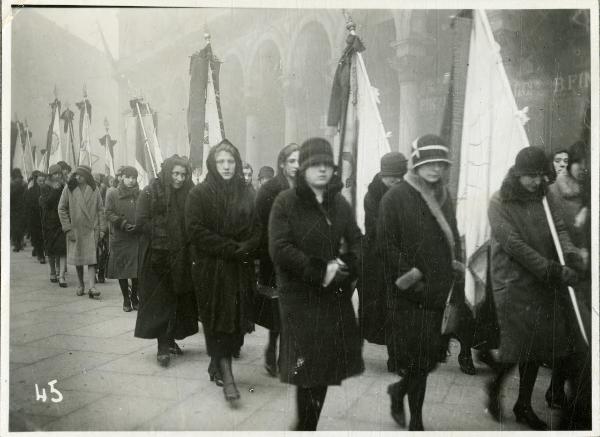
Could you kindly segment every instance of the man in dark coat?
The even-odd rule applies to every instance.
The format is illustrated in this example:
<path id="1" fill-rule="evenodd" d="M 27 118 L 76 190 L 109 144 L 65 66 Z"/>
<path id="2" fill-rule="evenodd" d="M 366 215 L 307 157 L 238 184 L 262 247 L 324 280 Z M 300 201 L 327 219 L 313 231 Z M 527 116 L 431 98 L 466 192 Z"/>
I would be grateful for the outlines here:
<path id="1" fill-rule="evenodd" d="M 382 278 L 380 269 L 381 265 L 381 256 L 380 249 L 377 243 L 376 231 L 380 202 L 385 193 L 394 185 L 401 181 L 407 170 L 407 161 L 403 154 L 396 152 L 390 152 L 382 157 L 380 163 L 380 172 L 374 176 L 364 200 L 365 220 L 365 227 L 366 233 L 363 239 L 363 253 L 364 251 L 362 270 L 357 287 L 359 295 L 359 318 L 362 337 L 372 343 L 385 345 L 385 324 L 386 312 L 385 284 Z"/>
<path id="2" fill-rule="evenodd" d="M 232 372 L 232 358 L 241 345 L 245 334 L 254 330 L 253 301 L 256 280 L 254 269 L 254 260 L 259 243 L 260 231 L 251 187 L 245 183 L 242 171 L 242 162 L 237 148 L 226 139 L 212 148 L 207 158 L 207 174 L 205 180 L 191 190 L 186 205 L 186 224 L 189 237 L 194 249 L 193 264 L 192 268 L 199 312 L 211 361 L 208 369 L 211 380 L 222 380 L 224 395 L 227 401 L 234 401 L 240 398 Z"/>
<path id="3" fill-rule="evenodd" d="M 275 270 L 269 254 L 268 247 L 269 243 L 268 228 L 269 216 L 274 202 L 279 193 L 295 186 L 296 174 L 298 169 L 299 145 L 292 143 L 284 147 L 278 155 L 278 173 L 276 177 L 268 181 L 259 189 L 256 199 L 256 210 L 261 223 L 261 236 L 259 252 L 259 273 L 258 280 L 259 286 L 258 291 L 261 296 L 257 296 L 257 323 L 262 325 L 269 330 L 269 341 L 265 353 L 265 368 L 271 376 L 277 376 L 277 340 L 280 332 L 279 307 L 276 290 L 277 284 Z"/>
<path id="4" fill-rule="evenodd" d="M 281 323 L 280 380 L 297 386 L 298 430 L 316 430 L 328 385 L 340 385 L 342 380 L 363 372 L 364 364 L 361 355 L 362 343 L 351 300 L 354 282 L 358 275 L 358 261 L 361 236 L 351 207 L 340 193 L 341 187 L 333 177 L 334 166 L 333 153 L 330 144 L 322 138 L 311 138 L 303 143 L 299 155 L 299 167 L 295 188 L 282 192 L 274 201 L 269 220 L 269 251 L 277 272 Z"/>
<path id="5" fill-rule="evenodd" d="M 41 188 L 45 182 L 45 175 L 41 172 L 37 170 L 31 174 L 31 185 L 25 193 L 25 214 L 27 218 L 28 228 L 33 248 L 32 256 L 36 256 L 41 265 L 46 263 L 45 257 L 43 237 L 40 202 Z"/>
<path id="6" fill-rule="evenodd" d="M 13 246 L 13 251 L 18 252 L 22 250 L 24 246 L 24 236 L 26 219 L 25 212 L 25 200 L 24 196 L 27 186 L 24 181 L 20 168 L 16 168 L 11 171 L 10 196 L 10 232 L 11 242 Z"/>
<path id="7" fill-rule="evenodd" d="M 464 269 L 458 258 L 461 253 L 454 209 L 447 188 L 443 182 L 443 175 L 449 165 L 448 149 L 443 140 L 435 135 L 424 135 L 413 142 L 412 168 L 404 177 L 402 182 L 392 187 L 381 199 L 377 236 L 383 255 L 383 279 L 386 285 L 388 305 L 388 315 L 386 323 L 386 339 L 390 358 L 394 361 L 393 368 L 402 378 L 399 382 L 389 386 L 392 416 L 400 426 L 405 426 L 404 396 L 408 395 L 410 414 L 409 430 L 423 430 L 422 411 L 428 376 L 445 357 L 448 341 L 441 333 L 442 319 L 446 301 L 451 290 L 463 281 Z"/>
<path id="8" fill-rule="evenodd" d="M 526 147 L 519 152 L 499 191 L 492 196 L 488 210 L 491 232 L 491 278 L 500 331 L 499 365 L 496 376 L 488 385 L 489 400 L 488 409 L 496 420 L 501 420 L 502 414 L 499 398 L 503 383 L 510 371 L 519 366 L 520 380 L 519 395 L 513 410 L 517 420 L 536 430 L 547 430 L 547 425 L 537 417 L 531 406 L 531 397 L 540 362 L 552 363 L 572 353 L 570 337 L 578 334 L 577 329 L 568 323 L 569 306 L 566 285 L 575 285 L 578 279 L 576 271 L 559 263 L 542 201 L 546 190 L 544 180 L 548 167 L 547 158 L 541 149 L 534 147 Z M 553 214 L 554 223 L 568 264 L 576 268 L 581 261 L 568 235 L 564 223 L 558 214 Z"/>
<path id="9" fill-rule="evenodd" d="M 188 160 L 175 155 L 164 161 L 158 177 L 142 190 L 136 206 L 136 230 L 141 233 L 138 255 L 139 271 L 139 307 L 134 334 L 138 338 L 157 339 L 158 345 L 157 360 L 161 366 L 168 366 L 171 354 L 182 354 L 174 339 L 182 339 L 198 332 L 197 310 L 190 270 L 190 242 L 186 232 L 184 214 L 186 198 L 193 185 L 191 178 L 191 170 Z"/>

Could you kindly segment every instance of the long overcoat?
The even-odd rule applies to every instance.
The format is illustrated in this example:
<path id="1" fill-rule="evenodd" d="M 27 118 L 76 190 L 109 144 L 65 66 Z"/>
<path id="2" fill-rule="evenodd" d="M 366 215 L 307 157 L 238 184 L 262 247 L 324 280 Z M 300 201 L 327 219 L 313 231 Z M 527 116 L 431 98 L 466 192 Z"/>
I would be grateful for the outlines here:
<path id="1" fill-rule="evenodd" d="M 25 193 L 27 189 L 27 185 L 20 179 L 11 181 L 10 186 L 10 229 L 12 239 L 22 238 L 26 228 L 25 201 Z M 17 241 L 13 241 L 14 244 Z"/>
<path id="2" fill-rule="evenodd" d="M 359 297 L 359 318 L 362 337 L 372 343 L 385 345 L 385 332 L 386 306 L 385 281 L 383 281 L 381 265 L 382 254 L 377 239 L 377 225 L 380 203 L 383 196 L 389 189 L 382 181 L 378 173 L 369 185 L 367 194 L 364 199 L 365 221 L 365 229 L 366 233 L 363 239 L 363 252 L 361 272 L 357 286 Z"/>
<path id="3" fill-rule="evenodd" d="M 386 339 L 389 355 L 394 361 L 392 367 L 399 371 L 410 367 L 425 373 L 433 370 L 439 361 L 444 360 L 448 340 L 441 335 L 441 323 L 446 300 L 453 285 L 460 286 L 455 280 L 453 261 L 460 252 L 460 244 L 453 205 L 447 190 L 441 183 L 431 187 L 410 170 L 401 182 L 395 185 L 383 196 L 380 207 L 377 235 L 383 256 L 383 278 L 385 282 L 388 310 L 386 325 Z M 406 284 L 403 291 L 396 284 L 396 280 L 409 278 L 418 269 L 423 278 Z"/>
<path id="4" fill-rule="evenodd" d="M 203 326 L 212 333 L 237 334 L 243 335 L 254 330 L 253 301 L 256 281 L 253 258 L 256 254 L 260 236 L 259 224 L 254 212 L 254 196 L 249 186 L 242 186 L 239 198 L 234 199 L 223 191 L 222 182 L 218 182 L 215 169 L 204 182 L 194 187 L 190 192 L 186 205 L 186 225 L 194 250 L 192 269 L 199 313 Z M 243 212 L 239 209 L 241 205 L 247 205 Z M 209 173 L 214 165 L 210 164 Z M 208 160 L 215 160 L 209 156 Z"/>
<path id="5" fill-rule="evenodd" d="M 25 206 L 28 228 L 32 244 L 35 247 L 43 250 L 43 246 L 44 240 L 43 240 L 42 217 L 40 203 L 41 187 L 35 181 L 31 187 L 25 192 Z M 43 255 L 41 252 L 38 256 Z"/>
<path id="6" fill-rule="evenodd" d="M 66 256 L 66 239 L 62 227 L 58 211 L 58 206 L 63 189 L 63 184 L 58 189 L 47 185 L 41 187 L 40 205 L 42 213 L 42 225 L 44 240 L 44 245 L 47 256 Z"/>
<path id="7" fill-rule="evenodd" d="M 64 233 L 72 232 L 76 241 L 71 241 L 67 233 L 67 263 L 73 265 L 93 265 L 97 263 L 96 250 L 100 232 L 106 232 L 106 225 L 101 195 L 98 189 L 92 189 L 87 183 L 82 190 L 79 185 L 71 191 L 68 186 L 64 187 L 58 206 L 58 212 Z"/>
<path id="8" fill-rule="evenodd" d="M 362 373 L 365 367 L 361 355 L 362 343 L 351 299 L 354 288 L 353 281 L 357 278 L 361 233 L 355 221 L 352 209 L 339 192 L 341 187 L 332 188 L 325 193 L 323 203 L 319 204 L 314 194 L 299 176 L 296 188 L 282 192 L 276 199 L 271 211 L 269 223 L 269 251 L 275 266 L 279 283 L 279 300 L 281 323 L 280 377 L 283 382 L 305 387 L 340 384 L 343 379 Z M 323 287 L 327 264 L 338 256 L 350 267 L 351 276 L 346 282 Z"/>
<path id="9" fill-rule="evenodd" d="M 126 188 L 122 183 L 118 188 L 112 188 L 108 189 L 106 196 L 105 208 L 106 218 L 110 226 L 109 253 L 106 276 L 109 278 L 118 279 L 137 278 L 138 270 L 138 260 L 139 234 L 135 232 L 129 232 L 124 229 L 125 224 L 135 225 L 135 221 L 136 205 L 139 194 L 139 189 L 137 186 L 131 189 Z"/>
<path id="10" fill-rule="evenodd" d="M 491 271 L 493 291 L 500 328 L 500 360 L 512 363 L 531 361 L 542 361 L 551 362 L 554 358 L 568 355 L 571 351 L 568 336 L 577 335 L 569 321 L 569 303 L 566 289 L 560 286 L 560 268 L 555 248 L 542 203 L 542 193 L 528 193 L 520 184 L 517 177 L 510 170 L 499 192 L 495 193 L 490 202 L 488 213 L 491 229 Z M 564 223 L 558 214 L 552 212 L 561 245 L 567 259 L 577 252 L 566 231 Z"/>
<path id="11" fill-rule="evenodd" d="M 190 269 L 190 243 L 185 231 L 185 220 L 184 215 L 185 201 L 189 188 L 184 185 L 176 194 L 172 189 L 167 199 L 164 179 L 170 178 L 171 170 L 163 168 L 164 177 L 154 179 L 140 193 L 136 207 L 136 229 L 140 234 L 138 257 L 138 272 L 139 284 L 138 293 L 140 302 L 134 334 L 138 338 L 157 338 L 169 332 L 176 339 L 182 339 L 198 332 L 198 325 L 196 303 Z"/>

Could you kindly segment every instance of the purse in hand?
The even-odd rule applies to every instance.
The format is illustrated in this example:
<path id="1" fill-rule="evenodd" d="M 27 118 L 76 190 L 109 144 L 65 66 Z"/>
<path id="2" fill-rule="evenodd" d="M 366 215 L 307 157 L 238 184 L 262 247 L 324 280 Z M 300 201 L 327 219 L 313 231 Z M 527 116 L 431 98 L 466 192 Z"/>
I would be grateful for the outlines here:
<path id="1" fill-rule="evenodd" d="M 441 335 L 448 335 L 455 334 L 459 331 L 460 319 L 460 310 L 457 304 L 452 302 L 452 297 L 454 290 L 454 282 L 453 282 L 450 289 L 445 305 L 442 322 L 441 329 Z"/>

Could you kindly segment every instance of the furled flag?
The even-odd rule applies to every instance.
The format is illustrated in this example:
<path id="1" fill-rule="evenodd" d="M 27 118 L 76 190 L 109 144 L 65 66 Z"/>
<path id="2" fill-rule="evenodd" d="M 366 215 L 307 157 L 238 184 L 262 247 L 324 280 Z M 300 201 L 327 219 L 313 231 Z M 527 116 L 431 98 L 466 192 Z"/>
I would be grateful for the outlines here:
<path id="1" fill-rule="evenodd" d="M 45 154 L 46 161 L 44 169 L 42 171 L 46 172 L 50 166 L 59 162 L 60 161 L 65 159 L 65 153 L 63 149 L 60 132 L 60 115 L 61 103 L 57 98 L 52 102 L 50 103 L 51 109 L 51 119 L 48 132 L 46 146 L 46 156 Z"/>
<path id="2" fill-rule="evenodd" d="M 60 117 L 63 121 L 64 131 L 66 139 L 65 140 L 65 147 L 66 155 L 64 160 L 74 169 L 78 164 L 79 158 L 79 148 L 75 140 L 75 135 L 73 126 L 74 112 L 67 107 Z"/>
<path id="3" fill-rule="evenodd" d="M 190 158 L 197 182 L 206 175 L 205 160 L 209 148 L 218 143 L 225 137 L 220 101 L 219 80 L 220 61 L 213 55 L 209 35 L 205 35 L 206 45 L 203 49 L 191 56 L 189 72 L 190 76 L 190 91 L 188 111 L 188 133 L 190 148 Z"/>
<path id="4" fill-rule="evenodd" d="M 391 150 L 378 108 L 378 92 L 371 85 L 361 53 L 365 48 L 355 32 L 355 25 L 350 21 L 346 27 L 351 31 L 346 40 L 347 44 L 338 64 L 333 83 L 328 116 L 328 125 L 337 127 L 337 134 L 334 140 L 338 166 L 343 184 L 342 194 L 354 208 L 358 225 L 364 233 L 364 198 L 368 190 L 368 186 L 374 176 L 379 172 L 380 158 Z"/>
<path id="5" fill-rule="evenodd" d="M 24 149 L 22 143 L 20 124 L 17 120 L 17 122 L 11 122 L 11 145 L 13 149 L 12 168 L 20 168 L 25 180 L 28 178 L 29 174 L 27 174 L 24 165 Z"/>
<path id="6" fill-rule="evenodd" d="M 147 186 L 151 179 L 156 178 L 160 171 L 162 162 L 162 154 L 157 157 L 157 149 L 160 153 L 154 134 L 154 118 L 149 105 L 143 103 L 142 99 L 134 99 L 129 102 L 132 109 L 132 115 L 126 119 L 126 150 L 134 150 L 134 155 L 130 158 L 135 161 L 135 165 L 139 175 L 138 180 L 141 187 Z"/>
<path id="7" fill-rule="evenodd" d="M 91 130 L 92 108 L 91 104 L 87 98 L 87 94 L 84 89 L 84 100 L 76 104 L 80 112 L 79 132 L 80 136 L 80 147 L 77 165 L 87 165 L 92 167 L 91 136 Z"/>
<path id="8" fill-rule="evenodd" d="M 27 121 L 23 122 L 25 123 L 20 123 L 21 139 L 23 147 L 23 170 L 28 176 L 31 175 L 36 168 L 35 166 L 31 144 L 31 139 L 32 133 L 28 128 Z"/>
<path id="9" fill-rule="evenodd" d="M 108 132 L 108 128 L 109 126 L 107 118 L 105 118 L 104 123 L 106 130 L 106 134 L 99 139 L 100 144 L 105 148 L 105 174 L 115 177 L 116 175 L 114 164 L 114 145 L 118 142 L 112 139 Z"/>
<path id="10" fill-rule="evenodd" d="M 471 32 L 462 132 L 460 168 L 457 199 L 457 220 L 460 234 L 464 238 L 467 266 L 465 293 L 467 303 L 474 309 L 485 298 L 485 286 L 487 279 L 487 251 L 490 234 L 487 212 L 487 206 L 493 193 L 500 189 L 503 178 L 513 163 L 516 155 L 520 149 L 530 145 L 523 125 L 527 120 L 526 114 L 527 108 L 519 112 L 502 62 L 499 46 L 495 40 L 485 10 L 475 10 L 473 14 L 473 24 Z"/>

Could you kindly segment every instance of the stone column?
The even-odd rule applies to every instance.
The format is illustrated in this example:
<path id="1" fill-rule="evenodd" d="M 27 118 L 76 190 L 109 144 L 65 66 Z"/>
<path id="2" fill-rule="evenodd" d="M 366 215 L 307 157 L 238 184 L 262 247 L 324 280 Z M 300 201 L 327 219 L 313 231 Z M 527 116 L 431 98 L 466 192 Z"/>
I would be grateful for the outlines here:
<path id="1" fill-rule="evenodd" d="M 256 161 L 258 151 L 258 147 L 260 147 L 260 135 L 258 115 L 257 113 L 258 107 L 258 97 L 252 93 L 247 93 L 244 97 L 244 104 L 246 112 L 246 134 L 245 161 L 252 163 Z"/>
<path id="2" fill-rule="evenodd" d="M 419 108 L 419 84 L 432 60 L 430 55 L 432 47 L 430 37 L 412 32 L 409 36 L 391 44 L 396 51 L 396 55 L 389 60 L 391 66 L 398 72 L 400 105 L 399 106 L 399 141 L 396 149 L 409 158 L 412 143 L 416 137 L 420 135 L 418 118 Z"/>
<path id="3" fill-rule="evenodd" d="M 297 125 L 298 117 L 298 113 L 296 108 L 298 103 L 298 99 L 301 98 L 301 89 L 299 81 L 294 75 L 284 75 L 282 86 L 283 90 L 283 99 L 285 110 L 285 126 L 284 141 L 286 145 L 292 142 L 300 143 L 302 139 L 298 138 L 298 129 Z"/>

